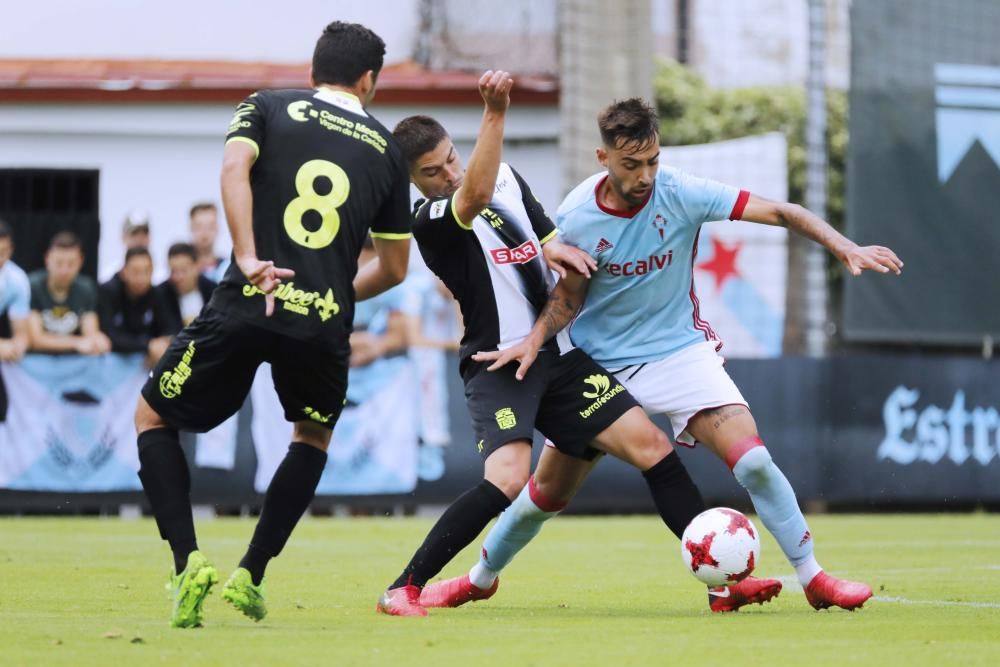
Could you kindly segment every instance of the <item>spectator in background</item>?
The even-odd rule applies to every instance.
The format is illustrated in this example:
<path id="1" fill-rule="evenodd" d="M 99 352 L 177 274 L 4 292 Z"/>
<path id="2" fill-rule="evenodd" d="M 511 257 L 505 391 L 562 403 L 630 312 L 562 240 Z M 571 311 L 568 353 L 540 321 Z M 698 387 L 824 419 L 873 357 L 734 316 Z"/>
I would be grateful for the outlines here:
<path id="1" fill-rule="evenodd" d="M 12 229 L 0 219 L 0 362 L 17 362 L 27 350 L 29 340 L 28 325 L 31 292 L 29 280 L 26 273 L 11 260 L 13 249 Z"/>
<path id="2" fill-rule="evenodd" d="M 112 351 L 124 353 L 142 353 L 146 355 L 147 365 L 152 366 L 159 360 L 170 341 L 172 331 L 166 318 L 165 308 L 161 304 L 161 297 L 152 286 L 153 263 L 149 251 L 143 247 L 133 247 L 126 251 L 123 268 L 112 278 L 99 287 L 99 313 L 100 327 L 110 339 Z"/>
<path id="3" fill-rule="evenodd" d="M 123 243 L 126 249 L 130 249 L 136 247 L 148 248 L 150 239 L 149 218 L 148 214 L 144 211 L 134 210 L 127 214 L 123 223 L 122 232 Z"/>
<path id="4" fill-rule="evenodd" d="M 31 292 L 31 312 L 29 318 L 30 350 L 44 353 L 76 353 L 88 355 L 104 354 L 111 350 L 111 341 L 100 331 L 97 313 L 97 286 L 92 278 L 79 275 L 84 260 L 81 242 L 74 233 L 63 231 L 54 236 L 45 257 L 45 269 L 33 272 L 29 277 Z"/>
<path id="5" fill-rule="evenodd" d="M 211 202 L 202 202 L 194 204 L 191 208 L 189 214 L 190 220 L 191 242 L 197 252 L 198 271 L 215 282 L 220 282 L 229 265 L 229 258 L 216 255 L 215 246 L 218 234 L 218 210 L 215 204 Z"/>
<path id="6" fill-rule="evenodd" d="M 28 346 L 28 332 L 27 319 L 30 313 L 30 289 L 29 280 L 25 272 L 10 259 L 13 251 L 13 242 L 11 228 L 0 219 L 0 362 L 16 362 L 22 357 Z M 8 403 L 5 383 L 0 375 L 0 422 L 6 421 Z"/>
<path id="7" fill-rule="evenodd" d="M 217 283 L 198 272 L 197 253 L 193 245 L 186 243 L 175 243 L 168 249 L 168 261 L 171 277 L 156 288 L 162 301 L 170 334 L 175 334 L 196 318 L 210 298 Z"/>

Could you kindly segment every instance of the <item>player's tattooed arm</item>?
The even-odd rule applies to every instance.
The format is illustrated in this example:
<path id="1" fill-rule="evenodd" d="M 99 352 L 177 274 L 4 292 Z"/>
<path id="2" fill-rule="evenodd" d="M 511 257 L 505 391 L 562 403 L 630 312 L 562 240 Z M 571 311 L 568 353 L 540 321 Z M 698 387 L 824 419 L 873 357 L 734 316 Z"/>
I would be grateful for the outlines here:
<path id="1" fill-rule="evenodd" d="M 577 314 L 585 298 L 588 284 L 584 276 L 574 273 L 569 273 L 565 278 L 561 279 L 552 292 L 544 308 L 532 330 L 531 337 L 541 345 L 568 325 Z"/>
<path id="2" fill-rule="evenodd" d="M 741 220 L 785 227 L 821 244 L 837 257 L 855 277 L 865 270 L 874 270 L 879 272 L 900 274 L 904 264 L 891 249 L 881 246 L 860 246 L 841 234 L 824 220 L 807 209 L 799 205 L 785 202 L 776 202 L 751 194 L 743 213 Z"/>
<path id="3" fill-rule="evenodd" d="M 520 343 L 504 350 L 480 352 L 473 355 L 473 360 L 480 362 L 492 362 L 487 371 L 494 371 L 513 361 L 517 361 L 519 365 L 515 375 L 518 380 L 522 380 L 536 358 L 540 349 L 549 339 L 568 325 L 576 315 L 584 300 L 589 283 L 582 275 L 571 272 L 563 279 L 556 286 L 528 336 Z"/>

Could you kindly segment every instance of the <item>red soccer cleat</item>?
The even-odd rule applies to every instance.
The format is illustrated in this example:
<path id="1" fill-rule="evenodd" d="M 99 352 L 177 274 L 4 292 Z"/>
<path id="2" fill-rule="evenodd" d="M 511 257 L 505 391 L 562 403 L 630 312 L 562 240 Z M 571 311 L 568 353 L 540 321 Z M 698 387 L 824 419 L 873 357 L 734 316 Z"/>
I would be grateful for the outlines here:
<path id="1" fill-rule="evenodd" d="M 737 611 L 743 606 L 754 603 L 759 604 L 769 601 L 778 595 L 782 589 L 782 585 L 780 581 L 772 579 L 761 579 L 749 576 L 731 586 L 722 586 L 709 588 L 709 604 L 712 612 L 728 612 Z"/>
<path id="2" fill-rule="evenodd" d="M 442 581 L 436 582 L 425 587 L 420 595 L 419 604 L 426 608 L 457 607 L 469 602 L 488 599 L 494 595 L 498 588 L 500 578 L 497 578 L 489 589 L 482 589 L 472 584 L 467 574 L 462 576 Z"/>
<path id="3" fill-rule="evenodd" d="M 399 616 L 427 616 L 427 611 L 420 603 L 421 589 L 413 585 L 407 585 L 386 591 L 378 601 L 376 611 L 383 614 Z"/>
<path id="4" fill-rule="evenodd" d="M 850 610 L 860 608 L 873 594 L 871 589 L 867 584 L 834 578 L 822 571 L 813 578 L 805 589 L 806 598 L 812 607 L 818 610 L 835 606 Z"/>

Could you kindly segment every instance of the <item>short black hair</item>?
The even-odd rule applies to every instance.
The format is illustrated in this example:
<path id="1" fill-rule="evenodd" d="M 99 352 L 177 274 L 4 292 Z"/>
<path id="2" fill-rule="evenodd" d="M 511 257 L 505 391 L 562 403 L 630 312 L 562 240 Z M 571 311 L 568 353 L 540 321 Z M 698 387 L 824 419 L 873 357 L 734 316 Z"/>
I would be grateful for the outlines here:
<path id="1" fill-rule="evenodd" d="M 192 205 L 189 211 L 189 218 L 193 218 L 197 213 L 204 210 L 217 211 L 217 207 L 215 203 L 208 201 L 198 202 Z"/>
<path id="2" fill-rule="evenodd" d="M 393 135 L 402 150 L 407 163 L 411 164 L 426 153 L 436 148 L 441 141 L 448 137 L 446 130 L 437 120 L 425 115 L 416 115 L 405 118 L 396 125 L 393 131 Z"/>
<path id="3" fill-rule="evenodd" d="M 57 248 L 64 249 L 79 249 L 82 253 L 82 244 L 78 236 L 72 232 L 68 231 L 62 231 L 55 234 L 50 241 L 49 250 Z"/>
<path id="4" fill-rule="evenodd" d="M 12 237 L 13 235 L 11 227 L 4 220 L 0 219 L 0 239 L 9 239 L 12 241 Z"/>
<path id="5" fill-rule="evenodd" d="M 193 261 L 197 262 L 197 252 L 192 244 L 184 242 L 173 243 L 169 248 L 167 253 L 168 259 L 176 256 L 185 255 L 190 257 Z"/>
<path id="6" fill-rule="evenodd" d="M 348 86 L 353 86 L 367 70 L 372 70 L 376 78 L 382 68 L 385 51 L 385 43 L 375 32 L 360 24 L 335 21 L 327 25 L 315 46 L 312 63 L 312 75 L 315 85 L 326 84 Z"/>
<path id="7" fill-rule="evenodd" d="M 152 260 L 151 254 L 147 248 L 143 246 L 137 246 L 128 248 L 125 254 L 124 264 L 127 265 L 132 258 L 139 256 L 150 258 Z"/>
<path id="8" fill-rule="evenodd" d="M 643 99 L 636 97 L 614 102 L 598 115 L 598 124 L 602 140 L 606 146 L 614 148 L 642 148 L 652 141 L 659 141 L 659 122 L 656 110 Z"/>

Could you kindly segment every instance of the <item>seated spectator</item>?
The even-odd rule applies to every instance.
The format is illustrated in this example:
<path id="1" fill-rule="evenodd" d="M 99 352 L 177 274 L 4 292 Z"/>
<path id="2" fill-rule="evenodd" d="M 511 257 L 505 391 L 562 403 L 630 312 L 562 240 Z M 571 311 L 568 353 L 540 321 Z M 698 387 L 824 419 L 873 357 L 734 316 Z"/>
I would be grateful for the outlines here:
<path id="1" fill-rule="evenodd" d="M 189 213 L 192 244 L 196 250 L 198 267 L 199 272 L 217 283 L 220 282 L 230 262 L 229 258 L 216 255 L 215 246 L 218 234 L 218 210 L 215 204 L 210 202 L 201 202 L 192 206 Z"/>
<path id="2" fill-rule="evenodd" d="M 160 305 L 161 297 L 152 287 L 153 262 L 149 251 L 143 247 L 133 247 L 126 251 L 123 268 L 111 279 L 99 287 L 99 317 L 101 330 L 110 338 L 112 351 L 126 353 L 145 353 L 148 366 L 153 366 L 167 348 L 171 338 L 170 324 L 165 319 L 165 309 Z"/>
<path id="3" fill-rule="evenodd" d="M 45 257 L 45 268 L 29 275 L 31 291 L 31 313 L 29 317 L 30 351 L 46 353 L 76 353 L 90 355 L 102 354 L 111 351 L 111 341 L 100 331 L 97 313 L 97 286 L 90 277 L 78 275 L 84 260 L 80 239 L 71 232 L 59 232 L 53 238 Z"/>
<path id="4" fill-rule="evenodd" d="M 136 247 L 148 248 L 150 239 L 149 216 L 143 211 L 136 210 L 128 213 L 123 223 L 122 233 L 123 243 L 126 249 L 130 249 Z"/>
<path id="5" fill-rule="evenodd" d="M 16 362 L 23 356 L 28 346 L 28 330 L 27 319 L 30 313 L 30 287 L 28 278 L 24 271 L 11 260 L 13 249 L 12 229 L 5 223 L 0 220 L 0 362 Z M 0 422 L 6 422 L 8 403 L 5 383 L 0 375 Z"/>
<path id="6" fill-rule="evenodd" d="M 168 262 L 170 270 L 170 278 L 157 287 L 165 309 L 170 333 L 174 334 L 195 319 L 209 300 L 216 283 L 198 272 L 196 249 L 189 243 L 175 243 L 168 249 Z"/>
<path id="7" fill-rule="evenodd" d="M 28 348 L 28 319 L 30 312 L 30 285 L 26 273 L 10 259 L 13 252 L 13 241 L 11 228 L 4 222 L 0 220 L 0 361 L 9 362 L 17 362 Z"/>

